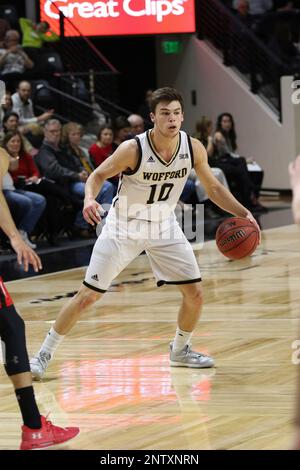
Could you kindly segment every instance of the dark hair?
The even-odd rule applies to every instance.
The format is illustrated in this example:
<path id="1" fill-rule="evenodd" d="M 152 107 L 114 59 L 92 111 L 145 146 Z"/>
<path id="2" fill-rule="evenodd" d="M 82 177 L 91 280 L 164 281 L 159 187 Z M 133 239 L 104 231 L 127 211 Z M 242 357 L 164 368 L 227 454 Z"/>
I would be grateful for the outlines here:
<path id="1" fill-rule="evenodd" d="M 101 135 L 104 129 L 108 129 L 112 131 L 113 133 L 113 127 L 111 125 L 107 124 L 102 124 L 104 125 L 101 125 L 98 131 L 97 136 L 97 140 L 101 140 Z"/>
<path id="2" fill-rule="evenodd" d="M 12 116 L 18 117 L 17 118 L 19 121 L 19 116 L 16 112 L 10 111 L 12 112 L 5 113 L 4 118 L 3 116 L 2 124 L 6 123 L 8 119 Z"/>
<path id="3" fill-rule="evenodd" d="M 131 128 L 131 125 L 126 116 L 118 116 L 115 120 L 113 124 L 113 128 L 114 132 L 116 132 L 120 131 L 120 130 L 128 127 Z"/>
<path id="4" fill-rule="evenodd" d="M 5 135 L 2 142 L 2 146 L 8 151 L 7 146 L 7 144 L 13 137 L 18 136 L 19 136 L 20 140 L 20 156 L 21 156 L 26 153 L 25 152 L 22 134 L 18 131 L 8 131 Z"/>
<path id="5" fill-rule="evenodd" d="M 183 99 L 181 95 L 176 89 L 169 87 L 165 87 L 157 89 L 153 92 L 152 97 L 150 101 L 150 112 L 155 113 L 156 108 L 159 103 L 162 102 L 166 102 L 170 103 L 172 101 L 178 101 L 180 104 L 183 112 L 184 106 Z"/>
<path id="6" fill-rule="evenodd" d="M 220 114 L 217 119 L 216 130 L 216 132 L 220 132 L 223 135 L 225 139 L 229 139 L 231 145 L 233 150 L 237 150 L 237 146 L 236 142 L 237 138 L 235 129 L 235 125 L 233 117 L 230 113 L 225 112 L 225 113 Z M 223 117 L 228 117 L 231 121 L 232 126 L 229 132 L 225 132 L 222 128 L 222 125 L 221 125 Z"/>

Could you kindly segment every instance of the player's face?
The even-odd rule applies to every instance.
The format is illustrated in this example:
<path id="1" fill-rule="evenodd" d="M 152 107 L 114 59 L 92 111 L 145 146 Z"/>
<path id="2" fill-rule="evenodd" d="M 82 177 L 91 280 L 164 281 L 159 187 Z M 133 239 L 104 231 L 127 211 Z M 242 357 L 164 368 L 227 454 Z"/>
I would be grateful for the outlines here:
<path id="1" fill-rule="evenodd" d="M 173 101 L 168 103 L 166 102 L 160 102 L 156 107 L 155 113 L 150 113 L 151 119 L 155 126 L 164 136 L 168 137 L 172 137 L 178 134 L 179 131 L 184 118 L 181 106 L 178 101 Z"/>

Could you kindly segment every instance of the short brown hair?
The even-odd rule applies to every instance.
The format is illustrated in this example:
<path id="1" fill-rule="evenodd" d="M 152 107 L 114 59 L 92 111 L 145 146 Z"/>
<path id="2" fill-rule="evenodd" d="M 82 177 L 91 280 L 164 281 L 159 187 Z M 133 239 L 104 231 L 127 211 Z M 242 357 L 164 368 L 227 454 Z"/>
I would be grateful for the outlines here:
<path id="1" fill-rule="evenodd" d="M 183 112 L 184 105 L 182 95 L 175 89 L 170 87 L 164 87 L 158 89 L 153 92 L 150 102 L 150 109 L 152 113 L 155 113 L 156 107 L 160 102 L 166 102 L 170 103 L 172 101 L 178 101 L 180 104 Z"/>

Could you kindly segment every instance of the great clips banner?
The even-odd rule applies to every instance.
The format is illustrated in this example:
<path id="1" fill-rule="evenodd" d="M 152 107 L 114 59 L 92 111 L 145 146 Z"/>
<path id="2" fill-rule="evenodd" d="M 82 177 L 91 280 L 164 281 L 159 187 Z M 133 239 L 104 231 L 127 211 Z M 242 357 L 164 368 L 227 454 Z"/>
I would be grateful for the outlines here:
<path id="1" fill-rule="evenodd" d="M 59 33 L 59 9 L 78 28 L 83 35 L 92 36 L 131 35 L 150 34 L 175 33 L 189 33 L 195 31 L 195 9 L 194 0 L 105 0 L 99 1 L 75 0 L 40 0 L 40 12 L 41 20 L 47 21 L 55 32 Z M 70 36 L 77 35 L 74 28 L 65 21 L 65 35 Z"/>

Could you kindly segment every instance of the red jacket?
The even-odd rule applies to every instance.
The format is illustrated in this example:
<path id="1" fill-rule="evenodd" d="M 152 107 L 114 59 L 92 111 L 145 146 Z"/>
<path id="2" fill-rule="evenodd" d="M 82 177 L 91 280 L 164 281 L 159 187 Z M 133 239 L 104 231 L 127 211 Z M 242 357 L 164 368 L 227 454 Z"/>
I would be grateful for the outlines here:
<path id="1" fill-rule="evenodd" d="M 19 165 L 18 169 L 14 171 L 10 171 L 10 173 L 14 181 L 16 181 L 18 176 L 24 176 L 27 178 L 31 178 L 29 177 L 35 176 L 39 177 L 40 175 L 38 170 L 31 155 L 27 153 L 22 153 L 24 154 L 20 154 Z"/>

